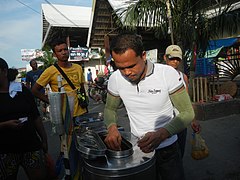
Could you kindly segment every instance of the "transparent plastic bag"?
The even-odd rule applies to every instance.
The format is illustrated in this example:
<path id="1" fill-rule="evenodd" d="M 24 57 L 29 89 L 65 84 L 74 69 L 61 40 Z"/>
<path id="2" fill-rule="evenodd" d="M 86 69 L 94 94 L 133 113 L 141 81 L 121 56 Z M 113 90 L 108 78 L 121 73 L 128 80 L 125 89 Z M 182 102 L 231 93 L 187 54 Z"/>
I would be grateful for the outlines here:
<path id="1" fill-rule="evenodd" d="M 205 158 L 208 157 L 209 153 L 209 150 L 204 139 L 203 139 L 199 133 L 193 133 L 192 136 L 192 147 L 191 154 L 192 158 L 196 160 L 200 160 Z"/>

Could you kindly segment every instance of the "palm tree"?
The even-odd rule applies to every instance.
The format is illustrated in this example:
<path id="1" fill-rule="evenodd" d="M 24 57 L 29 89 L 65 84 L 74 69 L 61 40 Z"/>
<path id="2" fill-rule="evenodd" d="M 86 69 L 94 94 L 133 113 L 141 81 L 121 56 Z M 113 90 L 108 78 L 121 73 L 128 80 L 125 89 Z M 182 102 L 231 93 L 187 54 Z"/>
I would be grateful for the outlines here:
<path id="1" fill-rule="evenodd" d="M 185 51 L 189 50 L 191 55 L 190 72 L 190 82 L 194 76 L 194 60 L 196 60 L 196 56 L 203 57 L 207 48 L 208 42 L 211 38 L 217 38 L 221 36 L 226 32 L 230 35 L 232 35 L 238 31 L 238 24 L 240 21 L 239 15 L 240 15 L 239 11 L 230 11 L 232 7 L 231 6 L 234 1 L 223 1 L 215 1 L 211 4 L 212 1 L 198 0 L 199 1 L 193 0 L 132 0 L 126 2 L 127 5 L 122 8 L 117 9 L 115 12 L 118 16 L 118 25 L 123 26 L 128 29 L 133 30 L 139 27 L 143 27 L 147 29 L 152 29 L 155 33 L 155 37 L 162 39 L 171 33 L 172 44 L 173 43 L 177 44 Z M 184 60 L 179 70 L 184 70 L 183 63 L 187 64 Z M 190 83 L 190 97 L 192 94 L 192 87 Z M 211 14 L 209 14 L 211 7 L 213 9 Z"/>

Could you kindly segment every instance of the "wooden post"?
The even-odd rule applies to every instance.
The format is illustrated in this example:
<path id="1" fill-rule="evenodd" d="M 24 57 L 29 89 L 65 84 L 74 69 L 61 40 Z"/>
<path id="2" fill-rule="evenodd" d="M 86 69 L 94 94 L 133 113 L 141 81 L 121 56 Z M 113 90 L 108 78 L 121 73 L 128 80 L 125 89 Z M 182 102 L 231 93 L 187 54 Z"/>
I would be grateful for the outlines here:
<path id="1" fill-rule="evenodd" d="M 70 37 L 68 36 L 67 35 L 66 40 L 67 46 L 70 47 L 71 46 L 70 41 Z"/>
<path id="2" fill-rule="evenodd" d="M 197 78 L 197 84 L 196 82 L 197 88 L 197 102 L 199 102 L 199 78 L 197 76 L 196 80 Z"/>
<path id="3" fill-rule="evenodd" d="M 204 100 L 203 91 L 203 79 L 204 78 L 200 77 L 200 95 L 202 102 Z"/>
<path id="4" fill-rule="evenodd" d="M 218 90 L 218 88 L 215 84 L 215 78 L 213 76 L 213 89 L 212 87 L 213 91 L 213 96 L 215 96 Z"/>
<path id="5" fill-rule="evenodd" d="M 196 94 L 195 90 L 196 92 L 195 85 L 195 78 L 192 79 L 192 83 L 193 95 L 193 102 L 196 102 Z"/>
<path id="6" fill-rule="evenodd" d="M 208 101 L 208 93 L 207 82 L 207 78 L 204 78 L 204 85 L 205 91 L 204 89 L 205 93 L 205 97 L 207 103 Z"/>
<path id="7" fill-rule="evenodd" d="M 109 41 L 109 37 L 110 36 L 106 35 L 104 37 L 104 46 L 105 50 L 106 62 L 110 57 L 110 48 Z M 107 62 L 103 63 L 106 64 L 106 63 Z"/>
<path id="8" fill-rule="evenodd" d="M 211 76 L 208 80 L 207 85 L 208 83 L 208 99 L 209 101 L 212 96 L 212 88 L 213 90 L 212 85 L 212 80 Z"/>
<path id="9" fill-rule="evenodd" d="M 219 76 L 217 74 L 217 92 L 215 93 L 219 94 L 220 86 Z"/>

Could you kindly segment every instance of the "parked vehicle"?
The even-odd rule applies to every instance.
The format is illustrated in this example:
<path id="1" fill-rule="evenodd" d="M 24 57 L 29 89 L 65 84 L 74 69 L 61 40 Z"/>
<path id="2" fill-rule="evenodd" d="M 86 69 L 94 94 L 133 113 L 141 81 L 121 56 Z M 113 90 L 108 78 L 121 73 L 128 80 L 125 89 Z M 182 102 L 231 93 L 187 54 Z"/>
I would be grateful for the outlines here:
<path id="1" fill-rule="evenodd" d="M 90 84 L 89 83 L 88 90 L 88 96 L 92 99 L 97 102 L 101 102 L 106 103 L 107 93 L 107 86 L 108 78 L 106 77 L 97 77 L 96 79 L 95 77 L 94 83 Z"/>
<path id="2" fill-rule="evenodd" d="M 103 77 L 99 77 L 95 78 L 94 83 L 88 85 L 88 96 L 96 102 L 101 102 L 101 100 L 104 104 L 106 103 L 107 93 L 107 88 L 108 78 L 110 78 L 105 76 Z M 122 101 L 118 108 L 120 109 L 124 107 L 125 107 L 123 102 Z"/>

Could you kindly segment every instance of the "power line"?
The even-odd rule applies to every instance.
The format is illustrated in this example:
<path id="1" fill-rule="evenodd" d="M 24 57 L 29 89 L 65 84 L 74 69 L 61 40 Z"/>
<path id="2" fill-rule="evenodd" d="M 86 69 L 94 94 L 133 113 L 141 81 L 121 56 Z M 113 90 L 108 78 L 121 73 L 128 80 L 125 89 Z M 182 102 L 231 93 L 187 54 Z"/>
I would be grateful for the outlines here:
<path id="1" fill-rule="evenodd" d="M 31 7 L 24 3 L 19 0 L 15 0 L 18 2 L 27 7 L 33 11 L 41 15 L 41 13 Z"/>
<path id="2" fill-rule="evenodd" d="M 24 3 L 19 0 L 15 0 L 18 2 L 30 9 L 35 12 L 41 15 L 42 15 L 42 14 L 28 5 Z M 48 18 L 50 19 L 54 22 L 57 23 L 54 19 Z"/>

